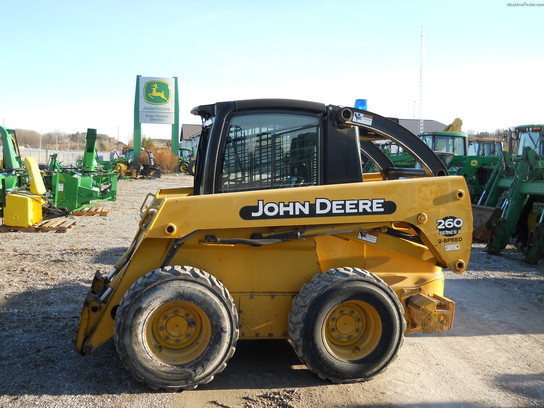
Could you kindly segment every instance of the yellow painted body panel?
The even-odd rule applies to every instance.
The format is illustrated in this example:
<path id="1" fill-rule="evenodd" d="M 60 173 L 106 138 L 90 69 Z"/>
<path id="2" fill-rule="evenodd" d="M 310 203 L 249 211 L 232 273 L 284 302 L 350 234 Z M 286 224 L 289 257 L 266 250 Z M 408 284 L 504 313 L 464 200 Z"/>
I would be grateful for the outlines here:
<path id="1" fill-rule="evenodd" d="M 42 221 L 42 200 L 41 196 L 32 194 L 27 194 L 9 193 L 6 197 L 6 205 L 4 209 L 4 224 L 8 226 L 19 227 L 28 227 Z"/>
<path id="2" fill-rule="evenodd" d="M 287 317 L 290 310 L 294 294 L 281 295 L 271 294 L 246 294 L 237 296 L 235 300 L 239 314 L 240 324 L 240 338 L 244 339 L 267 338 L 288 338 L 288 324 Z"/>
<path id="3" fill-rule="evenodd" d="M 461 273 L 466 269 L 470 255 L 472 224 L 471 203 L 463 177 L 434 177 L 415 179 L 371 182 L 196 196 L 192 196 L 189 189 L 160 189 L 147 206 L 136 237 L 125 255 L 116 265 L 111 282 L 97 276 L 84 305 L 75 347 L 87 354 L 114 335 L 112 314 L 126 292 L 136 280 L 154 269 L 167 265 L 188 265 L 205 270 L 221 281 L 232 295 L 240 314 L 241 338 L 285 338 L 288 332 L 287 317 L 292 298 L 313 275 L 335 267 L 359 267 L 376 274 L 391 286 L 407 311 L 406 298 L 419 293 L 426 296 L 444 296 L 442 267 Z M 293 216 L 295 205 L 284 218 L 250 219 L 263 210 L 263 203 L 272 203 L 268 209 L 287 208 L 291 202 L 312 203 L 326 199 L 332 211 L 318 215 Z M 279 237 L 286 237 L 284 241 L 261 246 L 249 246 L 244 240 Z M 363 215 L 351 215 L 354 206 L 375 204 L 376 211 Z M 380 200 L 394 203 L 396 207 L 391 213 L 380 212 Z M 409 313 L 405 312 L 409 332 L 420 329 Z M 456 224 L 457 230 L 440 230 L 442 225 Z"/>
<path id="4" fill-rule="evenodd" d="M 31 157 L 28 157 L 24 159 L 25 166 L 29 175 L 30 187 L 30 191 L 34 194 L 40 195 L 44 195 L 47 191 L 42 177 L 39 168 L 38 164 L 35 158 Z"/>

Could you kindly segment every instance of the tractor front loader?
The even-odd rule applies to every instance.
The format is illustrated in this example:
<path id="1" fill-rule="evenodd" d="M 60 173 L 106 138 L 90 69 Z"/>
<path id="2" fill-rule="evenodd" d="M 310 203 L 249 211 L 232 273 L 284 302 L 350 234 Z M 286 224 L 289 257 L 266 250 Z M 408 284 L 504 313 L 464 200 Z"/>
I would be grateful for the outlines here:
<path id="1" fill-rule="evenodd" d="M 472 220 L 470 198 L 464 178 L 448 175 L 443 163 L 425 143 L 395 122 L 369 111 L 302 101 L 263 99 L 220 103 L 196 107 L 192 112 L 203 120 L 193 187 L 162 189 L 144 199 L 141 218 L 134 240 L 108 275 L 97 272 L 83 305 L 75 345 L 82 354 L 88 354 L 113 337 L 122 363 L 139 380 L 153 388 L 170 390 L 191 389 L 208 382 L 224 369 L 239 339 L 289 339 L 301 360 L 319 377 L 338 383 L 367 380 L 384 370 L 394 359 L 403 342 L 403 335 L 414 332 L 435 333 L 452 328 L 455 303 L 444 296 L 444 267 L 461 274 L 467 267 L 471 250 Z M 391 140 L 414 156 L 422 168 L 397 168 L 374 142 Z M 373 161 L 377 172 L 362 175 L 363 155 Z"/>
<path id="2" fill-rule="evenodd" d="M 479 199 L 478 204 L 473 207 L 476 228 L 474 237 L 487 242 L 486 251 L 493 254 L 499 254 L 511 241 L 524 255 L 526 263 L 537 264 L 544 256 L 544 125 L 519 125 L 514 129 L 516 138 L 519 142 L 516 151 L 505 152 L 496 165 Z M 512 139 L 508 142 L 512 146 Z"/>

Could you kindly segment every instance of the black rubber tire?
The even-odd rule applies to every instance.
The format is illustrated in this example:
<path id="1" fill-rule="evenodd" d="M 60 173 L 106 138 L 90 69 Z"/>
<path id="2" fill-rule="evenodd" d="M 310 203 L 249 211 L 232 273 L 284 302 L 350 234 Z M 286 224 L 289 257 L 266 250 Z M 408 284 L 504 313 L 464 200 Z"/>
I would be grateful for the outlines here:
<path id="1" fill-rule="evenodd" d="M 193 161 L 191 163 L 190 161 L 187 172 L 189 175 L 193 176 L 195 175 L 196 167 L 196 163 L 197 162 Z"/>
<path id="2" fill-rule="evenodd" d="M 367 380 L 384 370 L 394 359 L 403 342 L 406 325 L 403 314 L 403 308 L 396 294 L 384 281 L 367 271 L 356 268 L 336 268 L 314 276 L 311 281 L 303 285 L 299 294 L 294 298 L 292 308 L 289 315 L 289 334 L 294 350 L 307 367 L 321 378 L 337 383 L 354 382 Z M 352 305 L 361 305 L 357 320 L 361 330 L 351 330 L 354 337 L 359 339 L 357 344 L 341 344 L 339 348 L 334 343 L 339 340 L 330 337 L 343 318 L 355 322 L 349 313 L 355 312 L 343 309 Z M 346 334 L 343 341 L 349 342 Z M 343 334 L 340 329 L 336 333 Z"/>
<path id="3" fill-rule="evenodd" d="M 211 275 L 198 269 L 186 266 L 169 266 L 153 271 L 136 281 L 123 297 L 115 317 L 114 336 L 116 347 L 121 360 L 125 366 L 137 380 L 146 384 L 152 388 L 173 391 L 181 389 L 193 389 L 212 380 L 216 374 L 222 371 L 234 353 L 239 334 L 238 325 L 238 315 L 233 299 L 225 287 Z M 175 322 L 184 324 L 184 332 Z M 175 326 L 173 336 L 168 329 Z M 173 344 L 181 340 L 182 346 Z M 187 340 L 192 334 L 195 340 Z M 185 347 L 184 342 L 193 342 Z M 181 314 L 177 313 L 180 304 Z M 198 312 L 184 313 L 188 310 Z M 160 321 L 166 321 L 161 326 Z"/>

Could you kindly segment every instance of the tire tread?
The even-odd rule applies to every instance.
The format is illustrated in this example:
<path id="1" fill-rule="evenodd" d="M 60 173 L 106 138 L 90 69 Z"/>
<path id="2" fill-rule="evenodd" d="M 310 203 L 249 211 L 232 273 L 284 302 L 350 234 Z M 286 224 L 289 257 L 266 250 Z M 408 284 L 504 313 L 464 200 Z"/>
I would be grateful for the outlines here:
<path id="1" fill-rule="evenodd" d="M 238 314 L 233 298 L 223 284 L 210 274 L 195 267 L 174 265 L 156 269 L 137 280 L 125 294 L 121 301 L 115 318 L 116 322 L 114 333 L 114 337 L 117 350 L 124 367 L 131 372 L 136 380 L 156 390 L 162 389 L 168 391 L 188 390 L 195 389 L 198 385 L 208 383 L 227 366 L 227 362 L 234 354 L 239 333 Z M 156 285 L 166 280 L 189 280 L 207 288 L 222 298 L 231 315 L 234 319 L 233 330 L 233 340 L 226 354 L 226 358 L 212 373 L 195 383 L 189 382 L 172 385 L 167 381 L 153 381 L 138 373 L 125 363 L 131 357 L 125 353 L 125 348 L 117 345 L 123 341 L 120 331 L 129 324 L 128 318 L 129 306 L 138 295 Z M 204 366 L 200 366 L 194 371 L 201 372 L 205 370 Z"/>
<path id="2" fill-rule="evenodd" d="M 311 280 L 305 283 L 302 287 L 298 295 L 294 298 L 291 310 L 289 314 L 289 333 L 290 341 L 296 353 L 300 359 L 308 368 L 322 379 L 338 383 L 365 381 L 382 372 L 386 369 L 388 365 L 396 359 L 397 355 L 396 350 L 392 359 L 381 369 L 369 377 L 355 379 L 347 381 L 339 380 L 326 375 L 305 358 L 302 348 L 304 325 L 304 319 L 305 313 L 310 305 L 321 293 L 332 285 L 342 281 L 348 281 L 355 280 L 367 282 L 376 286 L 389 295 L 399 313 L 399 320 L 401 323 L 401 333 L 403 334 L 406 329 L 406 323 L 402 311 L 404 310 L 402 305 L 396 294 L 390 286 L 377 276 L 363 269 L 351 267 L 332 268 L 324 273 L 319 273 L 313 276 Z M 396 349 L 397 351 L 401 348 L 404 341 L 404 337 L 402 334 L 400 341 Z"/>

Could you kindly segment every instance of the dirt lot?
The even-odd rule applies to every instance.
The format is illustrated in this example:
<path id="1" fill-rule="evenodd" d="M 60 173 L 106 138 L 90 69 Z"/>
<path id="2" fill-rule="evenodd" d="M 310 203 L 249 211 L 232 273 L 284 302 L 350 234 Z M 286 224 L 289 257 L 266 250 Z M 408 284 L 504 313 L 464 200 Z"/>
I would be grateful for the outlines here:
<path id="1" fill-rule="evenodd" d="M 502 257 L 485 254 L 482 244 L 475 244 L 469 270 L 462 276 L 447 272 L 446 295 L 457 302 L 456 324 L 452 331 L 439 335 L 412 335 L 407 337 L 397 359 L 386 371 L 367 383 L 333 385 L 322 381 L 306 370 L 286 341 L 240 342 L 227 368 L 210 383 L 195 390 L 178 393 L 153 392 L 135 382 L 121 364 L 112 341 L 90 356 L 83 357 L 76 353 L 72 344 L 82 303 L 95 270 L 109 271 L 128 245 L 136 229 L 140 205 L 146 194 L 160 187 L 187 185 L 193 181 L 189 176 L 170 175 L 158 180 L 120 181 L 118 202 L 108 203 L 112 210 L 107 217 L 77 217 L 77 227 L 66 233 L 0 233 L 2 248 L 0 255 L 0 407 L 8 407 L 245 407 L 386 407 L 544 407 L 544 263 L 532 267 L 523 263 L 515 250 L 509 248 Z"/>

